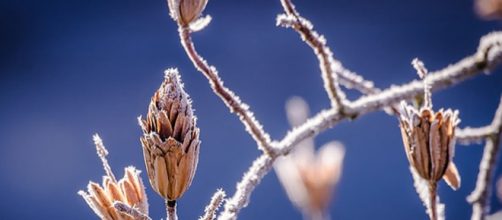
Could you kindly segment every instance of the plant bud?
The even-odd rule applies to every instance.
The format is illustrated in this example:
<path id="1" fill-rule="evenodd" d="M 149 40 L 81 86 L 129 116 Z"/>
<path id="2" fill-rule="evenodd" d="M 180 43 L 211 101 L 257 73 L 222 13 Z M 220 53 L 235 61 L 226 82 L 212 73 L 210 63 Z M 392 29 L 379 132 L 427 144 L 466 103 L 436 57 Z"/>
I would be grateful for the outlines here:
<path id="1" fill-rule="evenodd" d="M 193 114 L 191 103 L 187 94 L 183 89 L 177 69 L 168 69 L 165 73 L 165 79 L 161 86 L 156 92 L 152 98 L 150 103 L 146 120 L 139 119 L 139 123 L 143 131 L 143 135 L 141 141 L 143 148 L 144 158 L 150 183 L 155 191 L 168 201 L 174 201 L 180 197 L 187 190 L 191 183 L 197 166 L 200 142 L 199 139 L 199 130 L 196 126 L 196 118 Z"/>
<path id="2" fill-rule="evenodd" d="M 139 175 L 140 171 L 131 166 L 126 168 L 125 171 L 124 177 L 117 182 L 114 182 L 110 176 L 104 176 L 102 186 L 92 181 L 88 184 L 88 188 L 87 192 L 81 191 L 79 193 L 85 200 L 87 203 L 100 218 L 106 220 L 133 220 L 134 217 L 122 212 L 118 211 L 113 205 L 114 202 L 119 201 L 131 207 L 136 209 L 143 214 L 148 215 L 148 204 L 144 186 Z"/>
<path id="3" fill-rule="evenodd" d="M 460 177 L 456 167 L 452 160 L 454 155 L 454 136 L 455 129 L 460 121 L 458 118 L 458 111 L 453 111 L 449 109 L 445 111 L 442 109 L 435 113 L 429 107 L 424 107 L 419 111 L 402 101 L 401 106 L 400 125 L 402 137 L 406 154 L 410 164 L 422 178 L 431 182 L 437 182 L 442 178 L 455 190 L 460 187 Z"/>
<path id="4" fill-rule="evenodd" d="M 186 26 L 192 22 L 199 18 L 206 5 L 209 0 L 168 0 L 168 4 L 170 12 L 171 17 L 181 25 Z"/>

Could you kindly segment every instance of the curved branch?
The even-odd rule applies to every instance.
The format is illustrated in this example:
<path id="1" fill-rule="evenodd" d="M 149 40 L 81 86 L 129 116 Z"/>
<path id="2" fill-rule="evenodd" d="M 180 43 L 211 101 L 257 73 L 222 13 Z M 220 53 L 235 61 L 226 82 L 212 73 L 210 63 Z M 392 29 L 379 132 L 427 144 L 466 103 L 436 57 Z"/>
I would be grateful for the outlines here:
<path id="1" fill-rule="evenodd" d="M 232 112 L 239 116 L 241 122 L 245 125 L 246 129 L 256 141 L 260 149 L 264 152 L 271 155 L 275 154 L 275 152 L 272 148 L 271 144 L 271 140 L 268 134 L 264 132 L 263 127 L 257 119 L 255 118 L 248 105 L 242 102 L 238 96 L 232 91 L 226 87 L 225 87 L 223 82 L 219 76 L 215 67 L 210 65 L 198 54 L 192 41 L 189 28 L 187 27 L 180 26 L 178 30 L 182 44 L 188 56 L 198 71 L 202 73 L 208 80 L 213 90 L 222 100 Z"/>
<path id="2" fill-rule="evenodd" d="M 324 84 L 324 87 L 331 101 L 332 106 L 338 107 L 339 111 L 343 112 L 347 101 L 345 95 L 339 86 L 338 79 L 338 69 L 343 69 L 341 63 L 334 59 L 333 53 L 327 45 L 326 39 L 315 31 L 311 22 L 301 16 L 294 8 L 294 6 L 290 0 L 281 0 L 281 2 L 286 14 L 279 15 L 277 18 L 277 25 L 293 28 L 295 30 L 300 34 L 302 38 L 314 51 L 318 58 Z"/>

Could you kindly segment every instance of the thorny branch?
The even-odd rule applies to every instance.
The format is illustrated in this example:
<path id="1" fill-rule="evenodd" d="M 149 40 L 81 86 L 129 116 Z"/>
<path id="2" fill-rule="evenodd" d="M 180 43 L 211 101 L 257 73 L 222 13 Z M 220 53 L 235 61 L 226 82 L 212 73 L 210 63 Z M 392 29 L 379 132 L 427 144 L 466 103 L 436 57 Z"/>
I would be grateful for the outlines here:
<path id="1" fill-rule="evenodd" d="M 493 181 L 493 177 L 500 148 L 500 140 L 502 132 L 502 99 L 501 97 L 499 105 L 491 125 L 482 128 L 481 131 L 486 131 L 490 132 L 479 135 L 486 137 L 486 142 L 483 155 L 481 160 L 475 190 L 468 196 L 467 200 L 472 204 L 473 211 L 470 219 L 477 220 L 483 219 L 489 213 L 489 203 L 491 191 L 490 188 Z"/>
<path id="2" fill-rule="evenodd" d="M 180 26 L 178 30 L 180 35 L 181 42 L 188 56 L 196 68 L 207 77 L 214 91 L 232 111 L 236 113 L 245 125 L 247 130 L 253 137 L 264 154 L 257 158 L 238 184 L 235 194 L 226 201 L 224 210 L 217 219 L 236 219 L 240 210 L 248 204 L 250 195 L 265 175 L 270 171 L 275 160 L 278 156 L 286 154 L 299 142 L 315 135 L 335 125 L 342 120 L 359 116 L 371 112 L 387 108 L 391 108 L 400 101 L 410 99 L 423 93 L 423 80 L 417 80 L 398 86 L 393 86 L 382 91 L 374 87 L 372 82 L 365 80 L 360 76 L 348 70 L 344 69 L 340 62 L 334 59 L 332 53 L 326 45 L 325 39 L 314 31 L 310 22 L 299 16 L 290 0 L 281 0 L 286 14 L 278 17 L 278 24 L 293 28 L 299 32 L 304 40 L 311 46 L 318 56 L 326 89 L 333 104 L 331 108 L 322 111 L 301 125 L 291 130 L 282 140 L 272 142 L 268 134 L 263 130 L 261 125 L 254 117 L 248 106 L 241 101 L 233 92 L 223 85 L 223 81 L 218 75 L 215 67 L 209 65 L 197 52 L 190 36 L 191 32 L 188 27 Z M 442 89 L 457 84 L 482 72 L 491 70 L 502 61 L 502 32 L 494 32 L 483 37 L 476 53 L 457 62 L 441 70 L 429 73 L 427 79 L 432 91 Z M 351 102 L 346 100 L 338 84 L 338 76 L 341 83 L 350 88 L 355 88 L 367 95 Z M 480 139 L 461 130 L 458 132 L 459 140 L 466 141 Z"/>

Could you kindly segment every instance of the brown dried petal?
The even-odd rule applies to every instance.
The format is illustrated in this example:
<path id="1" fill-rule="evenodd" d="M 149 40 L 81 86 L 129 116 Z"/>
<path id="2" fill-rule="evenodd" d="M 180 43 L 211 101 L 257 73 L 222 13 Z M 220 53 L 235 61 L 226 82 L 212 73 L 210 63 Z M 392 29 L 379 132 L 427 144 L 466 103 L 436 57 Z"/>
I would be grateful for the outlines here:
<path id="1" fill-rule="evenodd" d="M 450 162 L 448 167 L 445 172 L 443 177 L 446 182 L 452 189 L 456 190 L 459 188 L 460 188 L 461 183 L 461 179 L 458 170 L 453 162 Z"/>
<path id="2" fill-rule="evenodd" d="M 167 174 L 167 170 L 165 161 L 163 157 L 156 157 L 155 160 L 154 165 L 155 177 L 153 187 L 154 185 L 155 191 L 156 191 L 165 198 L 168 198 L 168 191 L 167 189 L 169 184 Z"/>

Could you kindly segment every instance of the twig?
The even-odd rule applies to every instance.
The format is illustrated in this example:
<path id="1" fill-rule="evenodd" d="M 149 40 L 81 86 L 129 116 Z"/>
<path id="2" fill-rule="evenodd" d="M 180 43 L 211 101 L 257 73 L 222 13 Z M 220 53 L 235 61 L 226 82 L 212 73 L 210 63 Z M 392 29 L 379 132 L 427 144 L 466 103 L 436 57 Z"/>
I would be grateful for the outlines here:
<path id="1" fill-rule="evenodd" d="M 108 154 L 108 152 L 105 146 L 104 145 L 102 140 L 98 134 L 94 134 L 93 137 L 94 145 L 95 143 L 97 153 L 102 162 L 106 175 L 110 177 L 112 181 L 116 183 L 117 181 L 110 167 L 106 158 L 106 157 Z"/>
<path id="2" fill-rule="evenodd" d="M 270 155 L 276 154 L 271 145 L 271 140 L 268 134 L 264 132 L 263 127 L 255 118 L 248 105 L 242 102 L 238 96 L 232 91 L 226 87 L 225 87 L 223 82 L 219 76 L 215 67 L 208 64 L 197 52 L 192 41 L 189 28 L 180 26 L 178 30 L 182 44 L 188 56 L 193 63 L 197 70 L 204 74 L 204 75 L 208 80 L 213 90 L 222 100 L 233 113 L 237 114 L 247 130 L 255 140 L 262 151 Z"/>
<path id="3" fill-rule="evenodd" d="M 491 125 L 487 125 L 489 126 L 485 126 L 476 128 L 467 127 L 462 129 L 457 129 L 456 132 L 455 137 L 456 135 L 456 141 L 460 143 L 460 144 L 467 145 L 474 143 L 480 143 L 487 139 L 488 138 L 496 132 Z"/>
<path id="4" fill-rule="evenodd" d="M 222 189 L 218 189 L 216 193 L 212 196 L 210 203 L 206 206 L 204 215 L 199 218 L 199 220 L 211 220 L 215 219 L 216 215 L 216 212 L 223 201 L 226 195 L 224 191 Z"/>
<path id="5" fill-rule="evenodd" d="M 315 31 L 311 22 L 304 18 L 295 10 L 294 6 L 290 0 L 280 0 L 286 14 L 282 14 L 277 17 L 277 25 L 293 28 L 295 30 L 300 34 L 302 38 L 314 51 L 318 58 L 324 84 L 324 87 L 331 101 L 333 107 L 337 106 L 340 112 L 344 112 L 345 106 L 347 101 L 345 95 L 338 85 L 338 73 L 341 68 L 341 63 L 334 59 L 333 53 L 327 45 L 326 39 Z"/>
<path id="6" fill-rule="evenodd" d="M 500 148 L 500 140 L 502 132 L 502 97 L 493 120 L 490 126 L 493 133 L 487 137 L 483 155 L 480 164 L 480 169 L 478 175 L 475 190 L 466 198 L 472 205 L 473 211 L 471 219 L 476 220 L 480 220 L 485 218 L 489 211 L 489 203 L 491 191 L 491 186 L 493 181 L 493 177 Z"/>
<path id="7" fill-rule="evenodd" d="M 134 220 L 150 220 L 152 219 L 148 216 L 140 212 L 138 209 L 134 208 L 131 207 L 124 203 L 120 201 L 115 201 L 113 204 L 114 207 L 119 211 L 129 215 L 133 217 Z"/>
<path id="8" fill-rule="evenodd" d="M 441 89 L 457 84 L 482 72 L 492 69 L 502 61 L 502 32 L 495 32 L 489 34 L 482 38 L 477 53 L 445 68 L 439 71 L 429 73 L 428 79 L 432 92 Z M 254 189 L 260 181 L 270 170 L 277 156 L 275 155 L 269 156 L 262 154 L 253 164 L 246 173 L 243 178 L 237 185 L 237 189 L 234 195 L 226 202 L 224 211 L 219 217 L 219 219 L 235 219 L 238 213 L 249 201 L 249 197 Z M 423 81 L 412 81 L 412 82 L 399 86 L 392 87 L 379 93 L 360 98 L 349 105 L 349 115 L 360 115 L 381 109 L 423 93 Z M 281 141 L 273 143 L 278 155 L 283 155 L 288 153 L 293 146 L 306 138 L 311 137 L 333 126 L 343 119 L 347 119 L 348 115 L 343 115 L 332 108 L 327 110 L 323 110 L 303 124 L 291 130 Z"/>

